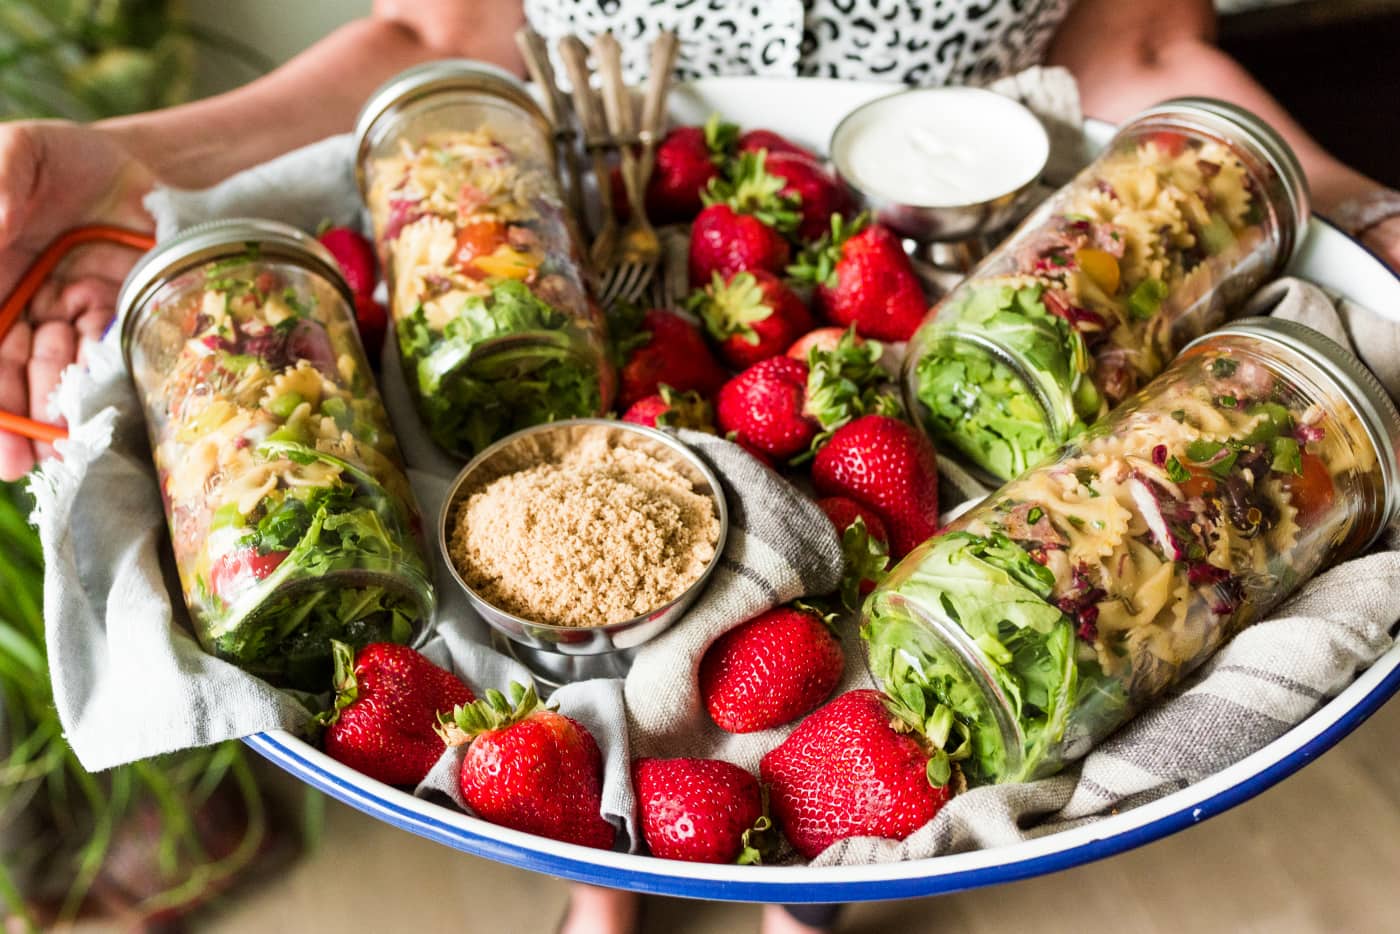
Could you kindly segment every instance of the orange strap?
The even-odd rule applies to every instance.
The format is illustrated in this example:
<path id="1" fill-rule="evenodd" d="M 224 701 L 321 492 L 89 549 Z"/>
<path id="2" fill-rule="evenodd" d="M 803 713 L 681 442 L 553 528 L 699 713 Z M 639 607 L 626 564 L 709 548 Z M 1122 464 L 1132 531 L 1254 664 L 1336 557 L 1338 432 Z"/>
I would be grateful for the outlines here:
<path id="1" fill-rule="evenodd" d="M 127 246 L 144 252 L 155 245 L 154 237 L 146 233 L 109 225 L 90 225 L 72 229 L 62 234 L 49 244 L 25 272 L 12 292 L 0 306 L 0 341 L 6 335 L 40 287 L 63 259 L 77 246 L 97 242 L 107 242 Z M 38 441 L 51 443 L 68 435 L 62 427 L 33 420 L 14 413 L 0 411 L 0 429 Z"/>

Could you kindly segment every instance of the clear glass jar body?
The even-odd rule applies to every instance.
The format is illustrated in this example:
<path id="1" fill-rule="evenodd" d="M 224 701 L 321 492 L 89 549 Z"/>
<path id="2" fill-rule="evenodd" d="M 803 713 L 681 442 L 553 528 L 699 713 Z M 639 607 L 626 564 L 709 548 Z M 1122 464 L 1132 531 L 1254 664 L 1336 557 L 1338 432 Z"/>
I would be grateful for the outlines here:
<path id="1" fill-rule="evenodd" d="M 906 399 L 934 440 L 997 479 L 1008 479 L 1052 454 L 1065 441 L 1158 374 L 1185 343 L 1222 324 L 1230 311 L 1287 261 L 1306 220 L 1307 196 L 1301 182 L 1276 171 L 1281 142 L 1266 129 L 1253 136 L 1245 127 L 1199 118 L 1188 106 L 1176 113 L 1163 106 L 1126 125 L 1088 167 L 1039 207 L 960 284 L 937 305 L 912 341 L 905 372 Z"/>
<path id="2" fill-rule="evenodd" d="M 389 287 L 390 306 L 404 375 L 429 434 L 447 452 L 466 458 L 513 430 L 556 419 L 599 415 L 611 405 L 616 381 L 607 357 L 603 316 L 588 291 L 582 253 L 555 170 L 553 142 L 548 125 L 531 105 L 481 89 L 444 88 L 407 102 L 375 119 L 361 145 L 360 178 Z"/>
<path id="3" fill-rule="evenodd" d="M 272 682 L 319 692 L 331 683 L 331 639 L 359 646 L 375 641 L 407 642 L 433 611 L 433 589 L 424 550 L 422 521 L 343 291 L 306 265 L 251 252 L 206 263 L 168 279 L 129 315 L 124 335 L 130 368 L 144 408 L 179 577 L 197 637 L 206 650 Z"/>
<path id="4" fill-rule="evenodd" d="M 940 738 L 973 783 L 1028 780 L 1053 773 L 1089 749 L 1186 676 L 1235 633 L 1261 617 L 1323 567 L 1354 554 L 1377 536 L 1393 506 L 1393 468 L 1384 463 L 1354 400 L 1310 355 L 1253 337 L 1226 333 L 1200 340 L 1149 385 L 1046 462 L 1014 479 L 903 560 L 866 603 L 864 629 L 872 674 L 890 695 L 952 726 Z"/>

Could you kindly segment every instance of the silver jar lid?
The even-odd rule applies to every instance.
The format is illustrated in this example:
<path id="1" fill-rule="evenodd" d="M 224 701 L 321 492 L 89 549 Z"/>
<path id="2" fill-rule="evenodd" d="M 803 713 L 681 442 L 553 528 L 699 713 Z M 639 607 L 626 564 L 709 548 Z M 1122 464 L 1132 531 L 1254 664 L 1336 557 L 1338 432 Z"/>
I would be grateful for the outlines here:
<path id="1" fill-rule="evenodd" d="M 426 63 L 407 69 L 391 78 L 372 93 L 357 117 L 355 128 L 357 164 L 361 163 L 377 126 L 382 119 L 397 112 L 407 105 L 433 94 L 451 91 L 475 92 L 503 98 L 525 110 L 547 128 L 548 120 L 522 81 L 507 71 L 489 63 L 468 59 L 445 59 Z"/>
<path id="2" fill-rule="evenodd" d="M 1272 317 L 1250 317 L 1233 322 L 1194 341 L 1183 350 L 1220 336 L 1244 336 L 1269 342 L 1295 352 L 1323 371 L 1334 383 L 1354 409 L 1375 449 L 1382 476 L 1385 498 L 1382 516 L 1377 532 L 1400 515 L 1400 414 L 1385 388 L 1356 355 L 1320 332 L 1294 321 Z"/>
<path id="3" fill-rule="evenodd" d="M 316 239 L 289 225 L 269 220 L 240 218 L 211 221 L 196 225 L 161 243 L 144 255 L 131 270 L 120 289 L 116 304 L 116 320 L 123 352 L 127 354 L 133 326 L 143 305 L 169 280 L 207 263 L 255 253 L 258 258 L 290 260 L 309 268 L 329 281 L 342 292 L 347 302 L 353 306 L 353 296 L 332 254 Z"/>
<path id="4" fill-rule="evenodd" d="M 1206 97 L 1182 97 L 1166 100 L 1132 117 L 1127 126 L 1155 118 L 1173 118 L 1215 136 L 1250 146 L 1265 162 L 1280 182 L 1277 193 L 1284 197 L 1293 226 L 1282 231 L 1285 238 L 1277 263 L 1278 270 L 1286 265 L 1299 244 L 1310 216 L 1311 202 L 1306 176 L 1292 148 L 1274 128 L 1249 110 L 1222 100 Z"/>

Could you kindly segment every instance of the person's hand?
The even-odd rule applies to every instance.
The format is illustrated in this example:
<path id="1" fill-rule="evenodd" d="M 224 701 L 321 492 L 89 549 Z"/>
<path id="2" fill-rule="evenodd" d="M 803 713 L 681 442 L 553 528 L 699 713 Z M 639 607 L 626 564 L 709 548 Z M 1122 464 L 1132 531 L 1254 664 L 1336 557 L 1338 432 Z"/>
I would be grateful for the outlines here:
<path id="1" fill-rule="evenodd" d="M 30 263 L 55 236 L 72 227 L 99 221 L 148 231 L 152 225 L 140 202 L 153 183 L 152 174 L 103 130 L 58 121 L 31 121 L 0 125 L 0 300 L 7 296 Z M 99 339 L 112 317 L 118 287 L 137 257 L 136 251 L 112 245 L 81 246 L 40 289 L 21 318 L 0 343 L 0 409 L 48 421 L 48 399 L 63 369 L 76 359 L 81 339 Z M 0 480 L 18 479 L 50 450 L 17 436 L 0 431 Z"/>

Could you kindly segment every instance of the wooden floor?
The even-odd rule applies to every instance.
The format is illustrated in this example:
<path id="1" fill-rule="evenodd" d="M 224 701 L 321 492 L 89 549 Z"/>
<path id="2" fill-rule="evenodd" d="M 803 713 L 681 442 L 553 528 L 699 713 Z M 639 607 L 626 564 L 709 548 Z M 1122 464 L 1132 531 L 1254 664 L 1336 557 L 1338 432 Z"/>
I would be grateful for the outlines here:
<path id="1" fill-rule="evenodd" d="M 940 898 L 854 906 L 844 917 L 839 931 L 914 934 L 1145 932 L 1308 932 L 1400 930 L 1400 704 L 1397 700 L 1317 762 L 1253 801 L 1188 831 L 1112 859 L 1043 878 Z M 227 934 L 297 932 L 552 932 L 563 909 L 567 887 L 561 882 L 456 853 L 332 804 L 321 850 L 281 878 L 197 921 L 193 929 Z M 651 898 L 646 931 L 670 934 L 727 934 L 757 930 L 756 907 Z"/>

